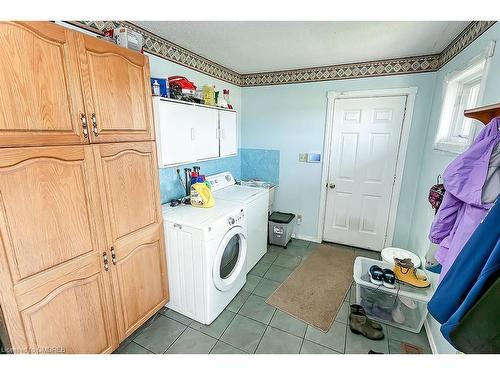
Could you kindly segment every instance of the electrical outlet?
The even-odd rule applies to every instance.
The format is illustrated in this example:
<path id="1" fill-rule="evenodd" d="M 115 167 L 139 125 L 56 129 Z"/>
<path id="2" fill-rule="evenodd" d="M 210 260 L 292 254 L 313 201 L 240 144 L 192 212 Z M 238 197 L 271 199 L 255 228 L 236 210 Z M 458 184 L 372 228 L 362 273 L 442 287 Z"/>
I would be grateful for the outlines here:
<path id="1" fill-rule="evenodd" d="M 302 223 L 302 215 L 297 215 L 297 225 L 301 225 Z"/>
<path id="2" fill-rule="evenodd" d="M 299 162 L 307 162 L 308 160 L 308 154 L 306 153 L 299 153 Z"/>

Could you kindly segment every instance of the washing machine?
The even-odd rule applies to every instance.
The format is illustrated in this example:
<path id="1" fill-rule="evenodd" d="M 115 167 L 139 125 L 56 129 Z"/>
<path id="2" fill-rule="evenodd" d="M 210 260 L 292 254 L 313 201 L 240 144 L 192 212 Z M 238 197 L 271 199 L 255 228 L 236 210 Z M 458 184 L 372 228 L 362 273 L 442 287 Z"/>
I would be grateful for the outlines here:
<path id="1" fill-rule="evenodd" d="M 265 254 L 267 250 L 268 215 L 269 201 L 269 189 L 256 187 L 238 185 L 230 172 L 224 172 L 219 174 L 208 176 L 207 179 L 211 186 L 213 195 L 216 202 L 227 201 L 237 203 L 244 206 L 247 214 L 247 239 L 248 243 L 247 258 L 247 271 L 248 273 Z"/>
<path id="2" fill-rule="evenodd" d="M 246 281 L 246 258 L 247 248 L 246 213 L 243 205 L 232 202 L 220 201 L 211 208 L 201 208 L 184 205 L 173 207 L 166 205 L 162 207 L 164 222 L 168 276 L 170 297 L 167 307 L 194 320 L 207 325 L 214 321 L 241 289 Z"/>

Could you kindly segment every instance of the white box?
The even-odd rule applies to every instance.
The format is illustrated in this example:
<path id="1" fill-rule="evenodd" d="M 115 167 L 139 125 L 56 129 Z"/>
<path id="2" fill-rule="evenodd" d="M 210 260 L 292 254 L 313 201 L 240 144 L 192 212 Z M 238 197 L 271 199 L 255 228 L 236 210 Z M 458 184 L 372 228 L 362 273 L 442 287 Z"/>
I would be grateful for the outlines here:
<path id="1" fill-rule="evenodd" d="M 372 265 L 377 265 L 383 269 L 385 268 L 393 270 L 393 264 L 362 257 L 357 257 L 354 264 L 353 274 L 356 285 L 356 303 L 363 306 L 368 316 L 374 320 L 400 328 L 415 333 L 419 333 L 421 329 L 427 314 L 427 303 L 431 299 L 433 292 L 433 286 L 423 289 L 416 288 L 403 284 L 396 283 L 395 288 L 391 289 L 371 283 L 368 271 Z"/>

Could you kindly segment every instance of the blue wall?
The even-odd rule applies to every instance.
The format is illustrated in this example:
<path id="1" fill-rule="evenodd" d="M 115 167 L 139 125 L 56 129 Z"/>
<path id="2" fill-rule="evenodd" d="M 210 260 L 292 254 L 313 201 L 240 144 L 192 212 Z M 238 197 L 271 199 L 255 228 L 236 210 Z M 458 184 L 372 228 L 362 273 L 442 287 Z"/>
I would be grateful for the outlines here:
<path id="1" fill-rule="evenodd" d="M 279 185 L 279 173 L 280 151 L 278 150 L 252 149 L 244 148 L 241 151 L 241 175 L 242 179 L 247 180 L 256 179 L 274 183 L 275 185 Z"/>
<path id="2" fill-rule="evenodd" d="M 316 239 L 318 230 L 319 203 L 322 163 L 315 164 L 299 162 L 299 153 L 306 152 L 322 153 L 326 120 L 327 98 L 327 91 L 347 91 L 418 86 L 418 91 L 415 104 L 412 129 L 407 153 L 394 239 L 394 246 L 407 247 L 417 189 L 419 182 L 415 177 L 419 175 L 422 151 L 425 141 L 433 95 L 436 72 L 407 75 L 298 84 L 243 88 L 242 93 L 243 106 L 241 119 L 242 135 L 241 148 L 258 148 L 280 150 L 279 188 L 276 193 L 274 209 L 303 215 L 303 224 L 295 228 L 297 236 L 309 239 Z"/>
<path id="3" fill-rule="evenodd" d="M 180 169 L 181 176 L 184 180 L 184 168 L 191 168 L 199 165 L 201 174 L 210 175 L 228 171 L 232 173 L 236 180 L 242 180 L 257 179 L 273 183 L 279 185 L 279 166 L 280 152 L 276 150 L 254 149 L 240 149 L 237 156 L 186 164 L 168 168 L 160 168 L 159 172 L 161 200 L 163 204 L 171 200 L 180 198 L 185 196 L 185 191 L 178 179 L 176 169 Z"/>
<path id="4" fill-rule="evenodd" d="M 160 168 L 159 172 L 160 184 L 160 191 L 162 203 L 163 204 L 173 199 L 177 199 L 186 196 L 185 191 L 178 179 L 176 169 L 180 169 L 180 173 L 183 180 L 184 180 L 184 168 L 191 168 L 194 166 L 201 166 L 200 173 L 206 175 L 210 175 L 228 171 L 230 171 L 237 180 L 241 179 L 241 158 L 239 153 L 238 156 L 206 161 L 187 164 L 169 168 Z"/>
<path id="5" fill-rule="evenodd" d="M 411 227 L 409 246 L 423 257 L 428 248 L 429 244 L 427 236 L 434 214 L 427 202 L 428 189 L 435 183 L 437 175 L 442 173 L 447 166 L 457 155 L 432 149 L 437 131 L 444 95 L 444 81 L 447 74 L 462 67 L 475 56 L 482 54 L 492 40 L 500 39 L 500 24 L 497 23 L 440 70 L 436 75 L 435 92 L 432 106 L 428 109 L 431 113 L 425 144 L 421 146 L 422 153 L 421 170 L 418 180 L 419 182 L 416 197 L 416 204 Z M 497 50 L 491 61 L 488 78 L 483 98 L 483 105 L 500 102 L 500 44 L 497 44 Z M 456 351 L 443 339 L 439 331 L 439 324 L 433 319 L 429 317 L 429 324 L 439 353 L 454 352 Z"/>

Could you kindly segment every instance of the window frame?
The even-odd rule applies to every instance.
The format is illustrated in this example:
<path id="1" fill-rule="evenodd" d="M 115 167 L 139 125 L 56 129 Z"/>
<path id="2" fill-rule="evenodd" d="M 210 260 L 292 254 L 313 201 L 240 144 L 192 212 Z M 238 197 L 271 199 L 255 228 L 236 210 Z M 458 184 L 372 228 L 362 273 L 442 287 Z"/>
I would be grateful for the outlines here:
<path id="1" fill-rule="evenodd" d="M 474 140 L 481 128 L 478 122 L 464 117 L 463 110 L 479 106 L 482 102 L 485 84 L 488 75 L 490 58 L 493 54 L 491 45 L 487 53 L 484 53 L 470 60 L 462 67 L 448 74 L 443 83 L 443 98 L 441 112 L 437 131 L 434 141 L 434 149 L 455 154 L 459 154 L 466 150 Z M 479 84 L 475 100 L 471 100 L 472 89 Z M 469 129 L 468 136 L 461 135 L 467 122 Z M 469 91 L 466 96 L 463 92 L 467 90 Z"/>

